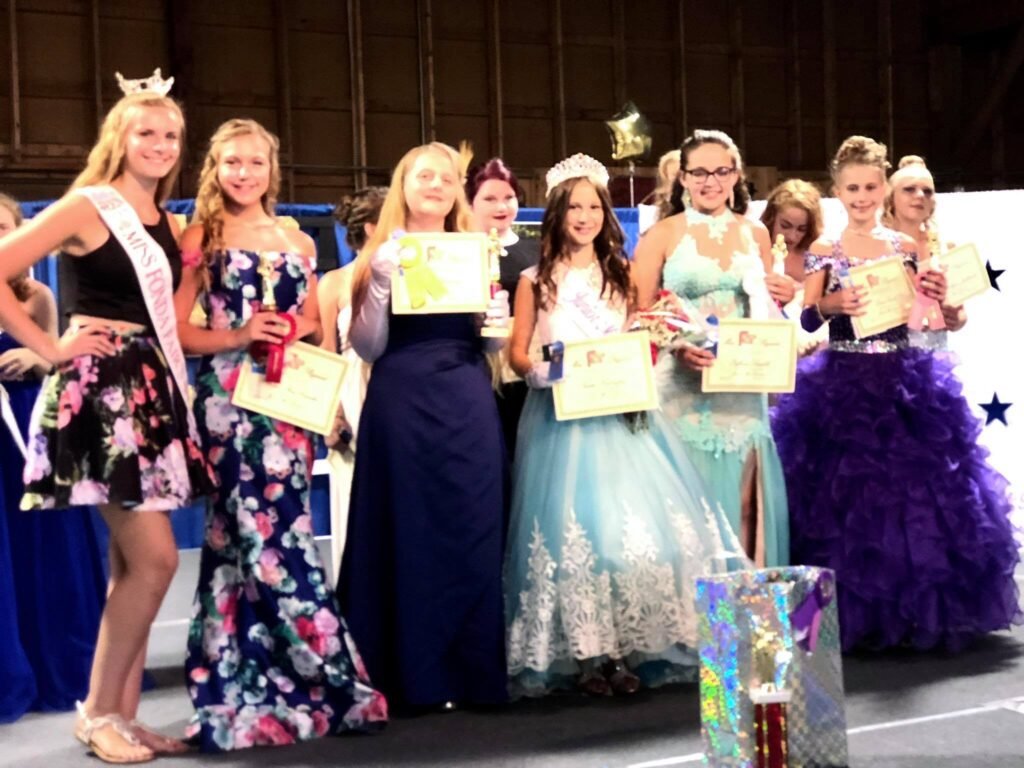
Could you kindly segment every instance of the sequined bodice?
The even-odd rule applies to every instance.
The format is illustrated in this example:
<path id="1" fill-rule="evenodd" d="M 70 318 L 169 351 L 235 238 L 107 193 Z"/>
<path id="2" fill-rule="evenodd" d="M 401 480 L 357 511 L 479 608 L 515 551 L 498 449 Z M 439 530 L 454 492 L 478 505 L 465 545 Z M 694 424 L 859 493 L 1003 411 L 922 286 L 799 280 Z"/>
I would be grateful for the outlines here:
<path id="1" fill-rule="evenodd" d="M 850 345 L 854 344 L 866 351 L 887 351 L 891 349 L 907 347 L 908 343 L 908 330 L 906 325 L 901 325 L 878 334 L 857 339 L 853 327 L 851 317 L 847 315 L 837 315 L 829 322 L 829 343 L 835 349 L 855 351 Z M 854 266 L 850 257 L 843 251 L 840 239 L 836 239 L 833 245 L 832 253 L 826 256 L 809 252 L 805 256 L 805 267 L 807 274 L 825 269 L 829 269 L 824 292 L 831 293 L 840 290 L 840 271 Z M 902 259 L 906 263 L 912 263 L 910 256 L 903 251 L 897 233 L 885 229 L 892 245 L 892 252 L 883 254 L 872 261 L 895 257 Z"/>

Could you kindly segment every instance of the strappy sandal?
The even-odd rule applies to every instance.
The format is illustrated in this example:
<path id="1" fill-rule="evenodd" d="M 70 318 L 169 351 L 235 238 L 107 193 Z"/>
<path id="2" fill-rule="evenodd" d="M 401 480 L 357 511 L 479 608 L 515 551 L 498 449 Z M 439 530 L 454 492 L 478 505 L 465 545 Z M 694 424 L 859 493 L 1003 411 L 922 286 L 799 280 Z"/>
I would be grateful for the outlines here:
<path id="1" fill-rule="evenodd" d="M 620 660 L 608 660 L 602 670 L 614 694 L 632 694 L 637 692 L 641 686 L 639 678 Z"/>
<path id="2" fill-rule="evenodd" d="M 134 719 L 127 724 L 132 733 L 141 744 L 149 748 L 157 755 L 162 754 L 172 755 L 179 754 L 189 751 L 189 746 L 183 741 L 174 737 L 168 736 L 155 730 L 138 719 Z"/>
<path id="3" fill-rule="evenodd" d="M 108 752 L 102 747 L 95 743 L 93 736 L 96 731 L 110 727 L 130 746 L 143 746 L 139 740 L 132 731 L 130 725 L 118 714 L 114 713 L 96 717 L 90 717 L 87 712 L 83 703 L 79 701 L 75 703 L 79 717 L 75 730 L 75 737 L 81 742 L 100 760 L 109 764 L 136 764 L 150 762 L 155 758 L 155 753 L 151 748 L 148 756 L 133 758 L 118 755 Z"/>

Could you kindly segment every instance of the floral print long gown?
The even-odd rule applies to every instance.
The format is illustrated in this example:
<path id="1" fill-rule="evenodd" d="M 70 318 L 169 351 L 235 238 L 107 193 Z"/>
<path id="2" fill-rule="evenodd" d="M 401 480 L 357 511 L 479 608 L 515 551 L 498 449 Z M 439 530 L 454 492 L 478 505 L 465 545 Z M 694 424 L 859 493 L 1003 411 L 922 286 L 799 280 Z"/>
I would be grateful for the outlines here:
<path id="1" fill-rule="evenodd" d="M 187 732 L 206 751 L 232 750 L 259 744 L 288 744 L 346 730 L 368 730 L 382 725 L 387 717 L 384 697 L 373 688 L 328 584 L 313 536 L 309 503 L 313 451 L 311 435 L 293 426 L 231 405 L 230 399 L 246 351 L 233 350 L 202 358 L 196 384 L 195 414 L 219 484 L 208 515 L 198 583 L 188 641 L 187 686 L 196 710 Z M 203 299 L 210 329 L 241 327 L 259 308 L 263 290 L 257 253 L 231 249 L 218 257 L 211 267 L 211 284 Z M 290 253 L 275 254 L 275 298 L 280 309 L 296 314 L 303 308 L 313 267 L 309 259 Z"/>

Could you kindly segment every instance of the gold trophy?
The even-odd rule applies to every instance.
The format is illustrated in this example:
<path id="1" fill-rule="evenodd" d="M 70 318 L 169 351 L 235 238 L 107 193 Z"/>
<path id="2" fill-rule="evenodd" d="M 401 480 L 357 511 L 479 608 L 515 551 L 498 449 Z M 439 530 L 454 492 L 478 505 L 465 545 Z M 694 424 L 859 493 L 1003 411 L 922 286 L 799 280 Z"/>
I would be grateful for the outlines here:
<path id="1" fill-rule="evenodd" d="M 788 249 L 785 242 L 785 237 L 780 233 L 776 238 L 775 242 L 771 249 L 773 260 L 772 270 L 774 274 L 779 275 L 785 274 L 785 262 L 788 255 Z"/>
<path id="2" fill-rule="evenodd" d="M 282 341 L 275 343 L 258 340 L 251 343 L 249 353 L 255 365 L 261 368 L 267 382 L 278 383 L 282 376 L 286 345 L 296 337 L 297 329 L 296 321 L 289 313 L 279 311 L 274 293 L 272 278 L 276 271 L 274 255 L 261 251 L 258 256 L 259 264 L 256 271 L 262 278 L 262 288 L 261 311 L 275 312 L 280 319 L 289 329 Z"/>
<path id="3" fill-rule="evenodd" d="M 488 249 L 492 298 L 502 289 L 501 282 L 500 259 L 506 252 L 500 241 L 496 228 L 491 228 L 488 237 Z M 510 336 L 511 328 L 507 326 L 503 327 L 495 327 L 484 325 L 481 329 L 480 333 L 482 337 L 495 338 L 506 338 Z"/>
<path id="4" fill-rule="evenodd" d="M 267 311 L 274 312 L 278 311 L 273 287 L 272 278 L 275 273 L 274 261 L 272 255 L 266 252 L 261 251 L 258 255 L 259 265 L 255 271 L 262 277 L 262 294 L 261 305 L 262 311 Z"/>

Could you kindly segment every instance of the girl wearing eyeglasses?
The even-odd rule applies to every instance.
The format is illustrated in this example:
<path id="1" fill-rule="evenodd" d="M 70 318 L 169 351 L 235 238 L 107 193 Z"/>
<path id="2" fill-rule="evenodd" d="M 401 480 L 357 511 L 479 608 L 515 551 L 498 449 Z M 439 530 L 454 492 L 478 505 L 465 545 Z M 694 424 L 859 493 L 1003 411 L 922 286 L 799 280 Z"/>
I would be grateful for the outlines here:
<path id="1" fill-rule="evenodd" d="M 704 317 L 749 317 L 774 301 L 784 304 L 794 298 L 796 283 L 791 277 L 771 274 L 771 247 L 765 225 L 743 218 L 749 200 L 739 149 L 724 132 L 700 130 L 685 140 L 681 147 L 681 169 L 671 195 L 672 213 L 646 232 L 636 250 L 633 270 L 641 306 L 651 306 L 661 286 L 694 303 Z M 701 391 L 701 371 L 715 362 L 714 354 L 705 348 L 685 347 L 674 356 L 661 355 L 656 369 L 663 410 L 674 422 L 693 462 L 705 479 L 715 502 L 721 505 L 750 556 L 758 563 L 773 565 L 788 563 L 788 531 L 786 493 L 782 472 L 768 423 L 766 395 L 760 394 L 706 394 Z"/>

